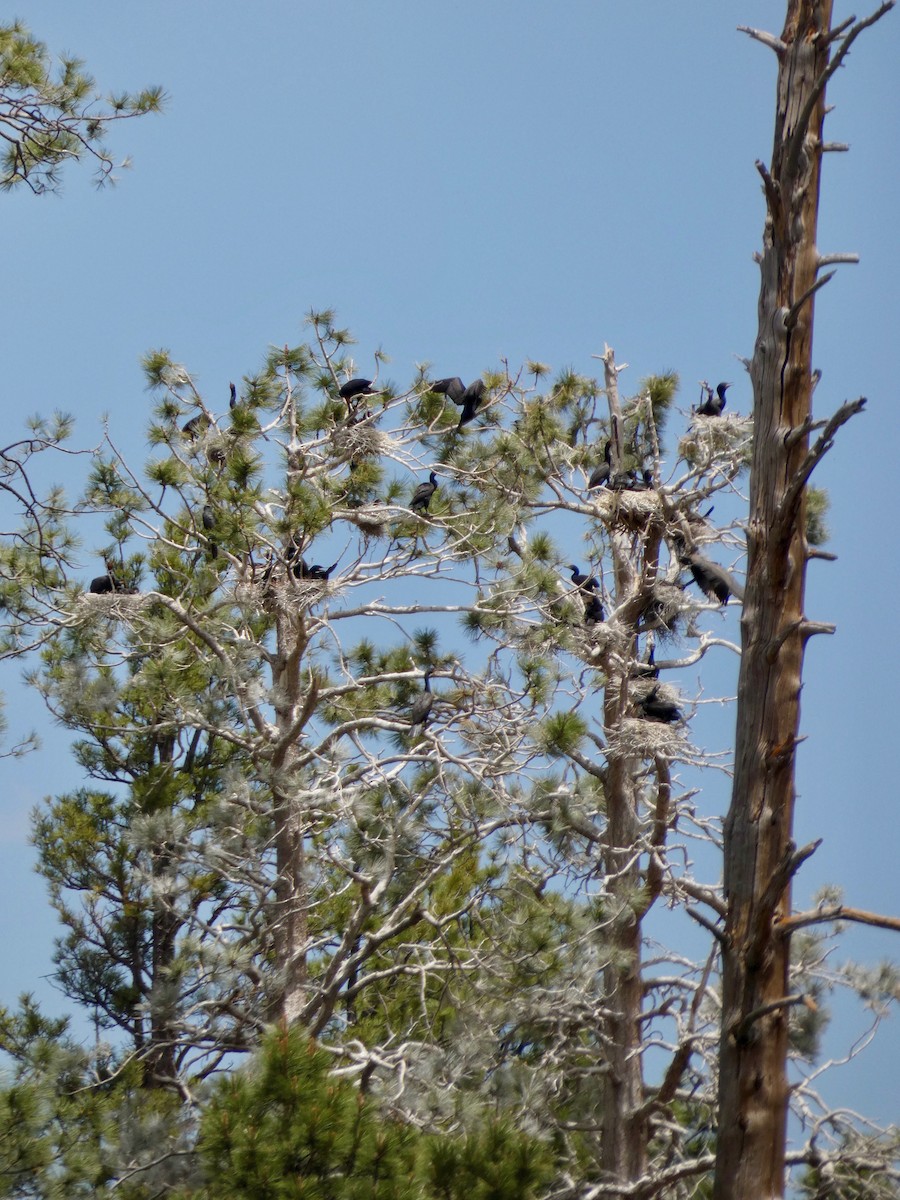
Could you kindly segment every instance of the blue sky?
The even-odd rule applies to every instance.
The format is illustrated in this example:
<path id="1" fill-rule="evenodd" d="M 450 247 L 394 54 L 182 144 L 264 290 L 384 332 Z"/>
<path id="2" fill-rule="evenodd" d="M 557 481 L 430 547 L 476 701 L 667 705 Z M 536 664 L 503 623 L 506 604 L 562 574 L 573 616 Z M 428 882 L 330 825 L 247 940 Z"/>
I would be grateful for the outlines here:
<path id="1" fill-rule="evenodd" d="M 421 360 L 464 378 L 529 357 L 591 373 L 606 342 L 632 367 L 621 379 L 626 395 L 644 374 L 674 368 L 681 374 L 683 409 L 695 401 L 699 379 L 734 379 L 733 405 L 747 412 L 750 388 L 736 356 L 751 356 L 754 341 L 763 204 L 754 161 L 771 153 L 775 68 L 773 54 L 735 30 L 739 23 L 779 30 L 784 6 L 758 0 L 533 3 L 412 0 L 306 2 L 199 0 L 133 5 L 43 0 L 15 11 L 52 48 L 82 55 L 104 89 L 160 83 L 170 96 L 165 115 L 122 124 L 111 137 L 114 150 L 135 160 L 117 188 L 95 192 L 86 167 L 67 174 L 62 197 L 0 196 L 5 293 L 0 384 L 10 441 L 26 414 L 60 407 L 77 415 L 77 444 L 99 442 L 105 412 L 116 442 L 139 463 L 150 402 L 138 365 L 146 349 L 166 345 L 224 405 L 228 382 L 256 369 L 268 345 L 298 341 L 305 312 L 332 305 L 356 336 L 358 370 L 367 375 L 378 346 L 391 356 L 386 375 L 405 384 Z M 795 884 L 798 905 L 826 881 L 844 885 L 848 904 L 878 911 L 898 911 L 894 682 L 900 665 L 891 621 L 897 588 L 897 328 L 900 257 L 895 218 L 900 206 L 900 13 L 861 37 L 829 91 L 828 139 L 851 142 L 851 154 L 825 158 L 819 243 L 824 252 L 859 251 L 861 265 L 843 268 L 817 301 L 815 338 L 820 416 L 862 393 L 869 408 L 843 431 L 815 481 L 830 490 L 833 565 L 811 564 L 808 615 L 838 624 L 837 637 L 811 642 L 805 677 L 797 840 L 826 839 Z M 45 984 L 56 926 L 27 846 L 27 812 L 41 797 L 77 782 L 57 732 L 48 731 L 43 754 L 5 764 L 0 920 L 4 1004 L 26 989 L 38 991 L 53 1012 L 66 1006 Z M 892 1029 L 863 1065 L 844 1069 L 838 1092 L 847 1105 L 889 1117 L 900 1059 Z M 6 665 L 0 679 L 9 699 L 10 737 L 45 720 L 37 701 L 17 685 L 19 667 Z M 873 961 L 897 949 L 886 935 L 851 928 L 839 954 Z M 841 1008 L 828 1045 L 834 1053 L 859 1025 Z M 717 748 L 730 743 L 729 717 L 708 726 Z M 58 472 L 76 488 L 82 467 L 68 462 Z M 84 579 L 95 573 L 96 557 L 85 547 Z"/>

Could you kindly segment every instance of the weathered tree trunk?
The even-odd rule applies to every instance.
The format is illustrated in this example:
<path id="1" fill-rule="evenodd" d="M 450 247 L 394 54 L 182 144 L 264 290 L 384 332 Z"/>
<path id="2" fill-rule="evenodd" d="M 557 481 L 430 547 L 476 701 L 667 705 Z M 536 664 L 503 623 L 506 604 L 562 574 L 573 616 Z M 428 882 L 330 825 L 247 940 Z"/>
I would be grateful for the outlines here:
<path id="1" fill-rule="evenodd" d="M 788 998 L 789 938 L 779 935 L 774 924 L 790 910 L 790 881 L 802 858 L 792 843 L 796 750 L 804 646 L 811 629 L 803 616 L 807 550 L 805 538 L 805 489 L 812 390 L 813 293 L 820 265 L 815 242 L 832 0 L 790 0 L 782 40 L 767 39 L 779 58 L 775 136 L 771 172 L 757 164 L 764 179 L 767 209 L 762 250 L 758 332 L 751 369 L 755 421 L 750 488 L 747 579 L 742 619 L 742 658 L 739 678 L 734 786 L 725 832 L 725 881 L 727 913 L 723 953 L 723 1020 L 720 1050 L 718 1143 L 714 1197 L 718 1200 L 769 1200 L 783 1195 L 787 1106 Z"/>
<path id="2" fill-rule="evenodd" d="M 604 1005 L 608 1014 L 604 1021 L 606 1062 L 601 1149 L 604 1178 L 623 1184 L 623 1194 L 644 1174 L 647 1162 L 647 1119 L 644 1103 L 642 1043 L 643 982 L 641 968 L 641 921 L 644 883 L 638 851 L 641 830 L 638 812 L 639 789 L 635 776 L 636 762 L 612 747 L 608 750 L 605 789 L 607 822 L 604 861 L 611 919 L 607 932 L 611 946 L 610 961 L 604 971 Z M 635 594 L 639 582 L 629 539 L 620 532 L 611 535 L 617 604 Z M 613 445 L 612 456 L 614 472 L 623 469 L 622 423 L 613 350 L 607 347 L 603 357 Z M 604 724 L 614 746 L 616 730 L 629 708 L 628 676 L 615 672 L 605 689 Z M 632 625 L 622 633 L 633 642 L 633 627 L 637 622 L 637 604 Z"/>

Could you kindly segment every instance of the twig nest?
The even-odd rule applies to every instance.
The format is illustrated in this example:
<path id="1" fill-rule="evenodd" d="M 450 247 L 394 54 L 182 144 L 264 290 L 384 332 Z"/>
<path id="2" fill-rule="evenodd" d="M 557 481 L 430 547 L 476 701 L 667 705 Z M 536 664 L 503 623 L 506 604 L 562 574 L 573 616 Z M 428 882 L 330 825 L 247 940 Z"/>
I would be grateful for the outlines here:
<path id="1" fill-rule="evenodd" d="M 709 417 L 693 414 L 689 431 L 679 442 L 679 454 L 691 467 L 706 467 L 718 460 L 732 461 L 736 458 L 749 465 L 753 424 L 752 417 L 734 413 L 715 417 Z"/>
<path id="2" fill-rule="evenodd" d="M 651 519 L 661 515 L 661 505 L 659 495 L 654 488 L 636 490 L 628 489 L 619 490 L 597 489 L 591 495 L 599 516 L 606 524 L 618 524 L 628 528 L 643 529 Z"/>
<path id="3" fill-rule="evenodd" d="M 610 731 L 607 742 L 607 756 L 623 758 L 651 758 L 657 755 L 671 756 L 687 745 L 686 740 L 679 726 L 637 718 L 623 718 L 615 729 Z"/>
<path id="4" fill-rule="evenodd" d="M 389 521 L 383 505 L 376 504 L 371 504 L 348 510 L 345 516 L 356 525 L 364 535 L 375 537 L 380 536 L 385 532 L 385 525 Z"/>
<path id="5" fill-rule="evenodd" d="M 332 441 L 336 455 L 353 460 L 379 456 L 386 451 L 388 443 L 387 437 L 369 421 L 365 420 L 356 424 L 337 428 L 332 435 Z"/>
<path id="6" fill-rule="evenodd" d="M 103 594 L 97 594 L 86 592 L 79 596 L 77 616 L 87 618 L 95 616 L 110 616 L 122 619 L 128 619 L 145 606 L 150 598 L 147 594 L 116 591 Z"/>

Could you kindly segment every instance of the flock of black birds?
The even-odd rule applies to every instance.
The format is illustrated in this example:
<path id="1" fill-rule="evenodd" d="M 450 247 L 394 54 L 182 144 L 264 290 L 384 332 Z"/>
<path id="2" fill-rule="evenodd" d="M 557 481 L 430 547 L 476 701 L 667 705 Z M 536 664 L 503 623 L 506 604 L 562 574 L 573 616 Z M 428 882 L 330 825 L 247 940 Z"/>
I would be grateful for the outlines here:
<path id="1" fill-rule="evenodd" d="M 744 592 L 726 569 L 686 547 L 683 537 L 674 539 L 678 564 L 689 569 L 693 579 L 706 596 L 725 606 L 732 594 L 742 601 Z M 605 441 L 603 462 L 592 471 L 587 484 L 588 491 L 603 487 L 613 491 L 644 491 L 654 489 L 652 471 L 628 469 L 612 472 L 612 440 Z M 457 375 L 434 381 L 427 390 L 447 396 L 461 411 L 456 432 L 474 419 L 481 405 L 487 387 L 480 378 L 467 385 Z M 572 581 L 583 599 L 585 625 L 603 622 L 605 617 L 598 578 L 582 573 L 576 564 L 568 564 Z M 677 704 L 661 697 L 656 683 L 637 703 L 642 717 L 670 725 L 683 719 Z M 294 542 L 285 562 L 293 578 L 327 583 L 339 560 L 326 567 L 317 563 L 309 565 Z M 338 388 L 338 395 L 347 405 L 350 420 L 358 419 L 357 402 L 380 391 L 369 378 L 353 377 Z M 412 729 L 426 725 L 435 700 L 429 684 L 435 668 L 428 666 L 423 674 L 423 689 L 409 708 L 409 724 Z M 705 381 L 701 386 L 703 398 L 695 413 L 705 417 L 720 417 L 725 407 L 728 382 L 720 382 L 714 391 Z M 93 579 L 88 587 L 91 594 L 134 594 L 137 589 L 126 587 L 116 576 L 113 562 L 106 560 L 106 574 Z M 436 473 L 432 470 L 427 481 L 418 483 L 408 507 L 418 515 L 425 514 L 439 485 Z M 216 560 L 219 546 L 209 536 L 217 526 L 213 507 L 208 503 L 202 508 L 201 521 L 208 542 L 210 557 Z M 180 431 L 192 440 L 202 435 L 210 425 L 210 417 L 202 411 L 185 422 Z M 652 646 L 646 663 L 638 664 L 632 674 L 658 679 Z M 270 583 L 276 562 L 271 557 L 261 577 L 264 588 Z M 229 383 L 229 405 L 232 410 L 238 403 L 236 384 Z"/>
<path id="2" fill-rule="evenodd" d="M 725 605 L 732 595 L 743 601 L 743 590 L 731 574 L 719 564 L 688 548 L 683 538 L 675 537 L 673 542 L 678 565 L 689 570 L 693 580 L 707 597 Z M 593 469 L 587 484 L 588 492 L 602 487 L 612 491 L 645 491 L 654 489 L 652 472 L 643 468 L 639 474 L 634 468 L 613 472 L 612 440 L 606 440 L 603 452 L 603 462 Z M 584 574 L 576 564 L 568 564 L 573 585 L 578 589 L 584 604 L 584 621 L 586 625 L 604 621 L 604 612 L 599 593 L 600 584 L 596 577 Z M 677 704 L 661 697 L 658 683 L 636 702 L 641 716 L 649 720 L 669 724 L 682 720 L 683 715 Z M 701 402 L 695 411 L 697 415 L 713 418 L 721 417 L 726 404 L 726 391 L 732 384 L 721 381 L 714 390 L 705 382 L 701 384 Z M 632 677 L 658 679 L 659 671 L 655 665 L 652 646 L 647 662 L 637 664 L 632 672 Z M 713 511 L 710 507 L 703 520 Z"/>

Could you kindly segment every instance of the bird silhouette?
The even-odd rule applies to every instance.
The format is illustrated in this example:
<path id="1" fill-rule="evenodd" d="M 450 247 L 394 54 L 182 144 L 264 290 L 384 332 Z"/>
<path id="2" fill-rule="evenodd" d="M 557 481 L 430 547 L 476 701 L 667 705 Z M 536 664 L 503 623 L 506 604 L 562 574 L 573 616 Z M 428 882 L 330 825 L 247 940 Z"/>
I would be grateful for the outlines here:
<path id="1" fill-rule="evenodd" d="M 742 602 L 744 596 L 743 589 L 726 569 L 718 564 L 696 553 L 684 556 L 681 561 L 688 566 L 695 582 L 708 597 L 717 599 L 721 605 L 726 605 L 731 594 Z"/>
<path id="2" fill-rule="evenodd" d="M 194 440 L 205 432 L 210 423 L 210 419 L 205 413 L 201 412 L 185 422 L 180 431 L 191 440 Z"/>
<path id="3" fill-rule="evenodd" d="M 410 504 L 411 510 L 419 514 L 427 512 L 432 497 L 438 486 L 436 472 L 431 471 L 428 481 L 419 484 L 413 494 Z"/>
<path id="4" fill-rule="evenodd" d="M 715 396 L 712 389 L 704 385 L 707 395 L 705 400 L 696 410 L 698 414 L 710 417 L 717 417 L 721 415 L 726 403 L 725 391 L 732 385 L 727 382 L 720 382 L 717 386 Z"/>
<path id="5" fill-rule="evenodd" d="M 592 592 L 599 588 L 599 582 L 596 577 L 591 576 L 581 573 L 579 567 L 575 564 L 567 564 L 567 568 L 571 573 L 571 578 L 574 585 L 587 596 Z"/>
<path id="6" fill-rule="evenodd" d="M 454 404 L 461 405 L 463 402 L 463 398 L 467 389 L 461 378 L 457 376 L 444 378 L 429 385 L 429 391 L 435 393 L 447 395 Z"/>
<path id="7" fill-rule="evenodd" d="M 654 686 L 649 693 L 638 702 L 639 706 L 642 710 L 641 715 L 646 719 L 667 724 L 671 724 L 680 721 L 683 715 L 681 711 L 674 702 L 662 699 L 658 694 L 659 690 L 658 686 Z"/>
<path id="8" fill-rule="evenodd" d="M 409 710 L 409 723 L 411 727 L 424 726 L 428 721 L 434 702 L 434 696 L 430 689 L 430 680 L 434 669 L 430 666 L 425 669 L 423 677 L 423 690 L 413 701 Z"/>
<path id="9" fill-rule="evenodd" d="M 584 620 L 585 624 L 593 624 L 605 621 L 605 616 L 603 606 L 600 597 L 596 594 L 591 594 L 585 606 L 585 611 Z"/>
<path id="10" fill-rule="evenodd" d="M 344 383 L 339 389 L 339 396 L 347 402 L 359 396 L 375 394 L 376 390 L 372 388 L 372 381 L 361 377 L 355 377 Z"/>
<path id="11" fill-rule="evenodd" d="M 466 387 L 459 402 L 462 406 L 462 410 L 457 428 L 458 431 L 466 424 L 473 420 L 481 403 L 486 387 L 482 380 L 478 379 Z"/>
<path id="12" fill-rule="evenodd" d="M 127 588 L 117 577 L 114 572 L 114 563 L 110 560 L 105 560 L 107 574 L 96 577 L 89 584 L 89 593 L 100 595 L 114 593 L 134 594 L 135 590 Z"/>
<path id="13" fill-rule="evenodd" d="M 201 516 L 202 525 L 208 535 L 215 528 L 216 522 L 214 510 L 208 503 L 203 508 Z M 210 539 L 208 541 L 211 558 L 216 559 L 218 555 L 218 548 L 216 543 Z"/>
<path id="14" fill-rule="evenodd" d="M 235 383 L 230 381 L 229 387 L 230 391 L 229 406 L 232 409 L 237 405 L 237 391 Z"/>

